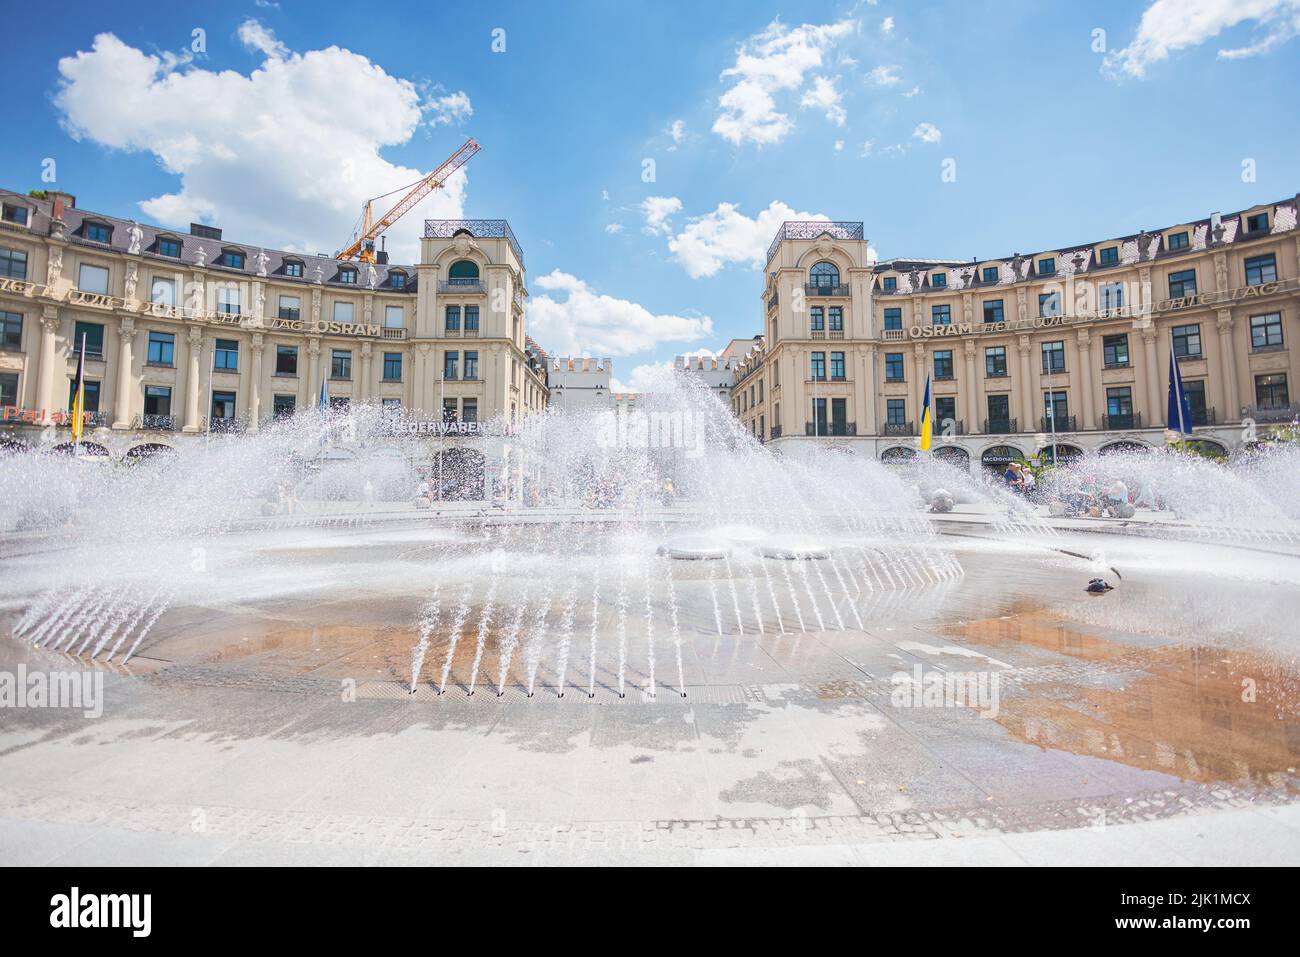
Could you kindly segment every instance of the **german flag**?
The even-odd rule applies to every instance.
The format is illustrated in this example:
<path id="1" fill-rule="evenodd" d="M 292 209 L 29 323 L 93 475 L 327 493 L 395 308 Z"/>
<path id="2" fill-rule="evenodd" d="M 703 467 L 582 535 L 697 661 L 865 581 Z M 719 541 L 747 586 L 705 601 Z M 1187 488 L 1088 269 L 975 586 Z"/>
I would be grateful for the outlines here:
<path id="1" fill-rule="evenodd" d="M 930 375 L 927 374 L 920 425 L 920 450 L 929 451 L 931 447 L 932 437 L 931 392 L 931 384 Z"/>
<path id="2" fill-rule="evenodd" d="M 74 450 L 76 450 L 81 440 L 84 426 L 85 411 L 84 406 L 84 382 L 86 335 L 83 333 L 74 388 L 74 396 L 72 406 L 72 431 Z"/>

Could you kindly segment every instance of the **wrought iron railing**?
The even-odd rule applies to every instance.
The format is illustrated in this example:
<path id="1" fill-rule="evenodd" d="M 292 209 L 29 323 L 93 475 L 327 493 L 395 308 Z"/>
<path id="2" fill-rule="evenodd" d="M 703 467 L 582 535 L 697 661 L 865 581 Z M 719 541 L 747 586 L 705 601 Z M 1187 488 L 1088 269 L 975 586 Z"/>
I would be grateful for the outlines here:
<path id="1" fill-rule="evenodd" d="M 425 220 L 424 238 L 451 238 L 462 229 L 475 238 L 506 238 L 522 268 L 524 264 L 524 259 L 520 245 L 506 220 Z"/>
<path id="2" fill-rule="evenodd" d="M 862 240 L 864 236 L 863 222 L 803 221 L 787 221 L 782 224 L 767 251 L 766 261 L 770 261 L 782 240 L 815 239 L 825 233 L 840 240 Z"/>
<path id="3" fill-rule="evenodd" d="M 448 293 L 465 295 L 486 293 L 486 284 L 480 279 L 449 279 L 438 281 L 438 292 L 444 294 Z"/>
<path id="4" fill-rule="evenodd" d="M 133 423 L 133 428 L 142 430 L 161 431 L 175 431 L 178 427 L 178 417 L 170 414 L 142 414 L 136 416 Z"/>
<path id="5" fill-rule="evenodd" d="M 805 422 L 805 436 L 815 436 L 833 437 L 856 436 L 856 423 L 850 422 L 821 421 L 817 422 Z"/>
<path id="6" fill-rule="evenodd" d="M 1192 409 L 1192 425 L 1197 426 L 1205 426 L 1217 424 L 1217 415 L 1215 407 Z"/>
<path id="7" fill-rule="evenodd" d="M 806 296 L 813 297 L 850 297 L 850 288 L 846 285 L 826 285 L 811 283 L 807 283 L 804 288 Z"/>
<path id="8" fill-rule="evenodd" d="M 983 425 L 983 430 L 984 434 L 1014 434 L 1018 432 L 1018 423 L 1016 418 L 1007 418 L 1005 419 L 985 419 Z"/>
<path id="9" fill-rule="evenodd" d="M 882 429 L 882 434 L 886 436 L 911 436 L 915 434 L 913 423 L 909 422 L 889 422 L 885 423 Z"/>
<path id="10" fill-rule="evenodd" d="M 1049 433 L 1054 431 L 1058 433 L 1065 432 L 1076 432 L 1076 417 L 1071 415 L 1057 415 L 1055 416 L 1045 416 L 1041 417 L 1040 431 Z"/>
<path id="11" fill-rule="evenodd" d="M 1260 423 L 1276 423 L 1290 421 L 1300 416 L 1300 403 L 1288 403 L 1290 404 L 1259 405 L 1246 407 L 1243 412 L 1243 419 L 1250 419 Z"/>
<path id="12" fill-rule="evenodd" d="M 1129 430 L 1142 428 L 1141 412 L 1132 412 L 1130 413 L 1106 414 L 1102 417 L 1104 430 Z"/>
<path id="13" fill-rule="evenodd" d="M 770 434 L 770 439 L 775 439 L 780 438 L 782 434 L 782 430 L 780 426 L 776 425 L 771 427 Z"/>

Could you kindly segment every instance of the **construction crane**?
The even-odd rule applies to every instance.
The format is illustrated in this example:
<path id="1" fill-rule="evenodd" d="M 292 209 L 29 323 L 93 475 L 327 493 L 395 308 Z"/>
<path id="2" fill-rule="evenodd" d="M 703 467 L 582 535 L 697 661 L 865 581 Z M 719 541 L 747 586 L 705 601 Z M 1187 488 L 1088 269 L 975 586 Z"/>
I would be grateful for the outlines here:
<path id="1" fill-rule="evenodd" d="M 415 206 L 432 191 L 443 186 L 448 178 L 482 148 L 471 138 L 437 168 L 415 183 L 367 201 L 364 206 L 361 225 L 350 244 L 338 252 L 335 258 L 342 260 L 356 259 L 366 263 L 376 262 L 375 239 Z M 377 220 L 373 218 L 372 203 L 405 189 L 406 193 L 392 208 Z"/>

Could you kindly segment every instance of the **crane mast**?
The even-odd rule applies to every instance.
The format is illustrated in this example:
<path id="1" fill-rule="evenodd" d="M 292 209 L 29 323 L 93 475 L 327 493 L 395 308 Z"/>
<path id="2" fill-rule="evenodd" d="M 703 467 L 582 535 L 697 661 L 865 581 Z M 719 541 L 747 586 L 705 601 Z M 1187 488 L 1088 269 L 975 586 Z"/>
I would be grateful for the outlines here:
<path id="1" fill-rule="evenodd" d="M 470 138 L 442 164 L 415 184 L 396 204 L 377 220 L 373 219 L 373 200 L 368 200 L 364 206 L 361 229 L 351 243 L 337 253 L 335 258 L 342 260 L 357 260 L 373 263 L 376 259 L 374 245 L 375 239 L 415 206 L 432 191 L 443 186 L 449 177 L 482 148 L 474 139 Z"/>

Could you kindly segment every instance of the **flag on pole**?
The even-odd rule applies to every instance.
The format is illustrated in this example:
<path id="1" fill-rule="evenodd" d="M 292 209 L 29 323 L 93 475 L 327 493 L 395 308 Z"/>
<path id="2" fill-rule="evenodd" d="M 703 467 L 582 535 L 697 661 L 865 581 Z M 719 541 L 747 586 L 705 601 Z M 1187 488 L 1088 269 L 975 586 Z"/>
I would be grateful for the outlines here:
<path id="1" fill-rule="evenodd" d="M 931 404 L 931 385 L 930 376 L 927 372 L 920 426 L 920 450 L 929 451 L 931 447 L 932 431 Z"/>
<path id="2" fill-rule="evenodd" d="M 1167 430 L 1177 433 L 1181 436 L 1193 433 L 1192 416 L 1189 397 L 1184 388 L 1176 357 L 1171 347 L 1169 370 L 1168 401 L 1166 423 Z"/>
<path id="3" fill-rule="evenodd" d="M 84 426 L 84 382 L 86 334 L 83 333 L 74 387 L 74 394 L 72 406 L 72 432 L 74 452 L 80 443 Z"/>

